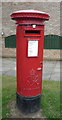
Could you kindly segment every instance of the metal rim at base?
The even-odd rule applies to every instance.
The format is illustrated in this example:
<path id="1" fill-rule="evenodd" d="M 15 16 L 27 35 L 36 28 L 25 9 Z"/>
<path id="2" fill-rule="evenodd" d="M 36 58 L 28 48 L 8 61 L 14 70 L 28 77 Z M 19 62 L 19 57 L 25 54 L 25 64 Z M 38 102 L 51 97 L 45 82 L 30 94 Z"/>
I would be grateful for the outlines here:
<path id="1" fill-rule="evenodd" d="M 31 97 L 24 97 L 20 95 L 17 93 L 16 94 L 16 102 L 17 106 L 23 114 L 27 114 L 37 112 L 39 109 L 40 111 L 40 105 L 41 95 L 39 95 Z"/>

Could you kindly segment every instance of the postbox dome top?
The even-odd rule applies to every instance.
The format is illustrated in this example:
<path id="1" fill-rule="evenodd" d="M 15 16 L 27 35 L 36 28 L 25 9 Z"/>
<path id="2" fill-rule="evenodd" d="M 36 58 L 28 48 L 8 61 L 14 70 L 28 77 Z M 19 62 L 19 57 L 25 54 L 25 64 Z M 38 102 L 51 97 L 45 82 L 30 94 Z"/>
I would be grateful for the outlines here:
<path id="1" fill-rule="evenodd" d="M 11 18 L 16 20 L 16 19 L 24 17 L 27 18 L 27 17 L 30 18 L 28 17 L 33 18 L 39 18 L 45 20 L 49 20 L 49 16 L 50 17 L 47 13 L 37 10 L 29 9 L 25 10 L 21 10 L 13 12 L 10 16 L 11 16 Z"/>

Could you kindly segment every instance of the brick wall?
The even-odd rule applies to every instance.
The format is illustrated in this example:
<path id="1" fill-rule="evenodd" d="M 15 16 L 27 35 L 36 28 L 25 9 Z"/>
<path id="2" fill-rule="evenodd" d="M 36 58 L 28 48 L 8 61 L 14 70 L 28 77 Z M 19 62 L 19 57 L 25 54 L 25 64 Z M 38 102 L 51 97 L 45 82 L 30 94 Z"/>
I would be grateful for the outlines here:
<path id="1" fill-rule="evenodd" d="M 12 48 L 14 49 L 5 48 L 5 44 L 4 41 L 5 37 L 9 36 L 10 35 L 16 34 L 16 28 L 15 21 L 11 20 L 10 15 L 12 12 L 17 11 L 23 9 L 35 9 L 49 13 L 50 17 L 50 20 L 46 22 L 45 23 L 45 35 L 47 34 L 51 34 L 60 35 L 60 2 L 3 2 L 2 5 L 2 30 L 4 34 L 3 36 L 2 43 L 2 49 L 3 47 L 2 52 L 2 56 L 5 57 L 5 56 L 8 57 L 15 57 L 16 55 L 16 49 Z M 52 58 L 56 59 L 60 59 L 60 55 L 59 52 L 60 54 L 59 50 L 44 50 L 44 59 L 54 59 Z"/>

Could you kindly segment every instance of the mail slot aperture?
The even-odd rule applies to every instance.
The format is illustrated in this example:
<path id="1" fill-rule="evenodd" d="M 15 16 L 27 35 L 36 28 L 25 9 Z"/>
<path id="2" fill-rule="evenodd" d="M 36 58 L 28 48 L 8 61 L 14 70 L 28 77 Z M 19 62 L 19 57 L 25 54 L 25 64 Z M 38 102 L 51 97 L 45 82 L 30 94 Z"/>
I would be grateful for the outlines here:
<path id="1" fill-rule="evenodd" d="M 32 34 L 30 33 L 35 34 L 40 34 L 40 31 L 38 30 L 25 30 L 26 35 L 27 34 Z"/>

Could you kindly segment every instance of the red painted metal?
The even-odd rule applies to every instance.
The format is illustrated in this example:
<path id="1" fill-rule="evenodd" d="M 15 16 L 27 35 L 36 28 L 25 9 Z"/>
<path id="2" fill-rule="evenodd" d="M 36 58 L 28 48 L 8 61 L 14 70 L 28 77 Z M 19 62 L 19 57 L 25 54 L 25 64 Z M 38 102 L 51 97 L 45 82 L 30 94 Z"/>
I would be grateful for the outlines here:
<path id="1" fill-rule="evenodd" d="M 20 95 L 29 97 L 30 96 L 35 96 L 41 94 L 42 90 L 42 72 L 43 64 L 40 63 L 43 63 L 43 55 L 44 39 L 44 21 L 49 19 L 49 15 L 43 12 L 42 12 L 35 10 L 20 10 L 22 11 L 18 11 L 11 14 L 11 18 L 15 20 L 16 20 L 17 27 L 16 28 L 16 51 L 17 67 L 17 93 Z M 34 40 L 38 41 L 38 55 L 36 56 L 30 56 L 29 58 L 28 53 L 28 41 L 34 41 Z M 34 25 L 36 26 L 33 26 Z M 35 52 L 35 49 L 34 50 Z"/>
<path id="2" fill-rule="evenodd" d="M 27 17 L 30 18 L 28 17 L 33 18 L 40 18 L 46 20 L 44 19 L 48 20 L 49 19 L 49 15 L 44 12 L 43 12 L 36 10 L 19 10 L 21 11 L 17 11 L 11 14 L 11 16 L 13 19 L 26 17 L 27 19 Z"/>

